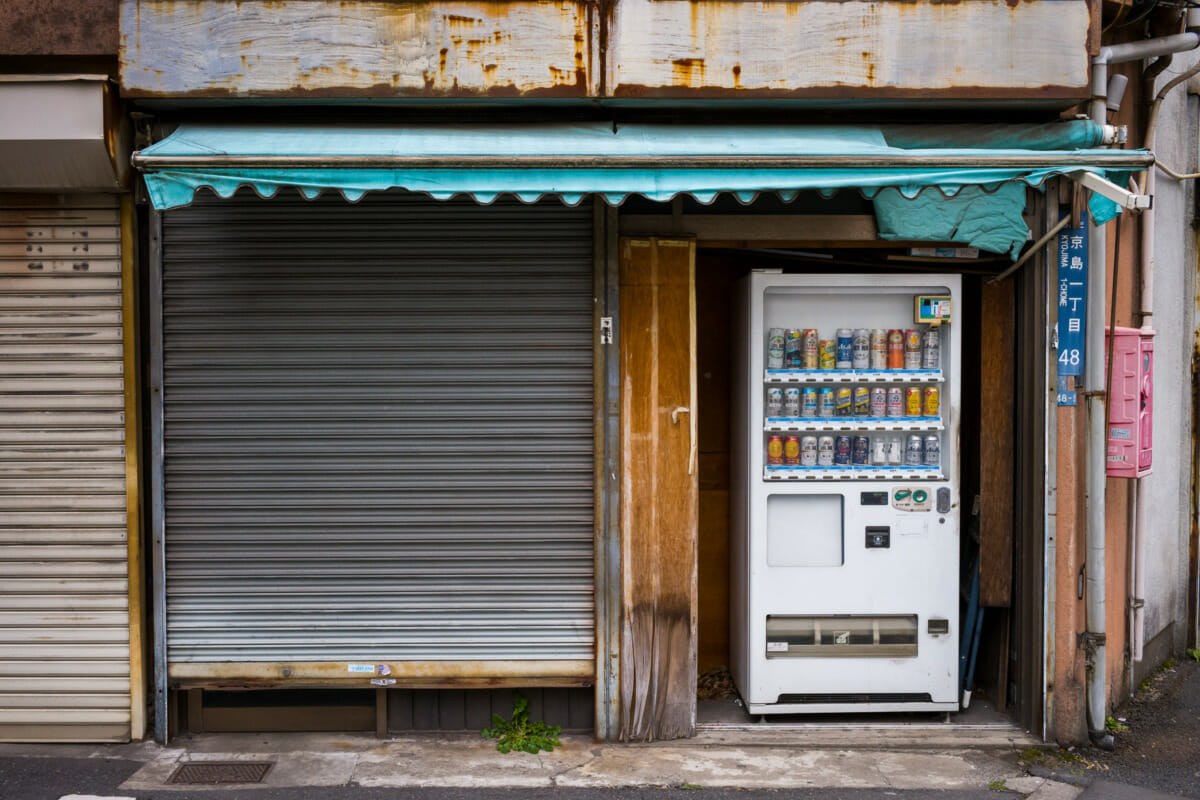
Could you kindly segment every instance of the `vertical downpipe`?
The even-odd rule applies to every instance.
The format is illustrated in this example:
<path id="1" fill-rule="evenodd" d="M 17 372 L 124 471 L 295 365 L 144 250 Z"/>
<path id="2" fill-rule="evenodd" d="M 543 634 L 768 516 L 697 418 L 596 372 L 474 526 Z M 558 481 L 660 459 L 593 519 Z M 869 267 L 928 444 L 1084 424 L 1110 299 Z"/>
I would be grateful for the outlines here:
<path id="1" fill-rule="evenodd" d="M 1107 682 L 1105 635 L 1106 631 L 1105 494 L 1106 468 L 1105 359 L 1104 334 L 1106 295 L 1106 232 L 1102 226 L 1093 224 L 1088 227 L 1087 336 L 1085 347 L 1085 395 L 1087 399 L 1086 486 L 1086 627 L 1084 645 L 1089 661 L 1087 676 L 1087 701 L 1089 737 L 1099 748 L 1110 750 L 1115 746 L 1113 736 L 1105 731 Z M 1100 56 L 1093 61 L 1091 119 L 1098 125 L 1106 124 L 1107 60 Z"/>

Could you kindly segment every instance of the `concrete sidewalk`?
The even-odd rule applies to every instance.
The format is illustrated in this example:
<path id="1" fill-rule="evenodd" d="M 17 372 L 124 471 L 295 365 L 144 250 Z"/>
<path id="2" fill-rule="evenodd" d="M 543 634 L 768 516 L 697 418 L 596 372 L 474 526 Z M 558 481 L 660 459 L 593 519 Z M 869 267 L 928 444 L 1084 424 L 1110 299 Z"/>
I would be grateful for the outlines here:
<path id="1" fill-rule="evenodd" d="M 356 734 L 208 734 L 182 738 L 168 747 L 147 743 L 111 747 L 0 745 L 0 756 L 121 758 L 142 764 L 119 788 L 133 797 L 140 792 L 205 788 L 167 783 L 178 766 L 190 762 L 268 761 L 273 763 L 263 782 L 242 787 L 443 787 L 508 788 L 690 786 L 771 789 L 811 788 L 978 789 L 1019 781 L 1026 776 L 1017 755 L 1033 741 L 1008 730 L 905 729 L 900 726 L 833 727 L 753 732 L 730 730 L 702 731 L 696 739 L 650 744 L 597 744 L 588 737 L 566 736 L 554 753 L 500 755 L 492 742 L 472 735 L 403 735 L 384 740 Z"/>

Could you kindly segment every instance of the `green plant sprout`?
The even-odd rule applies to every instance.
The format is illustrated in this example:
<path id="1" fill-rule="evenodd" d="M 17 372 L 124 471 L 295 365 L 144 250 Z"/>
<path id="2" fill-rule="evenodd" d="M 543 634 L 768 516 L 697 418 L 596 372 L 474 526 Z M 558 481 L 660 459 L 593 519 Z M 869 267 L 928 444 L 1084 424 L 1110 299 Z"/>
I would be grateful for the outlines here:
<path id="1" fill-rule="evenodd" d="M 530 722 L 528 714 L 528 700 L 519 692 L 514 692 L 514 705 L 511 719 L 506 721 L 498 714 L 492 715 L 492 727 L 483 729 L 480 734 L 485 738 L 498 739 L 496 747 L 500 753 L 521 752 L 536 754 L 542 750 L 550 752 L 561 743 L 557 736 L 561 733 L 561 727 L 549 725 L 543 722 Z"/>

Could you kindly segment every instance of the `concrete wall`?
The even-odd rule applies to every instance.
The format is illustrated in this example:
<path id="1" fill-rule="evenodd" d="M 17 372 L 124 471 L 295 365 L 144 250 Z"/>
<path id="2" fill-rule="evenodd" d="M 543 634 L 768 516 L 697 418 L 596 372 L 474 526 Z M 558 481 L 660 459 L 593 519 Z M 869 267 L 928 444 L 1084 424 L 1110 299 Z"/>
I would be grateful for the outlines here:
<path id="1" fill-rule="evenodd" d="M 0 54 L 30 56 L 36 55 L 87 56 L 116 54 L 118 39 L 118 0 L 5 0 L 0 13 Z"/>
<path id="2" fill-rule="evenodd" d="M 1185 645 L 1187 632 L 1188 558 L 1191 517 L 1190 483 L 1192 467 L 1191 371 L 1196 313 L 1196 234 L 1192 224 L 1195 217 L 1195 181 L 1177 182 L 1159 171 L 1155 179 L 1154 207 L 1155 219 L 1154 315 L 1150 323 L 1156 329 L 1155 432 L 1154 473 L 1145 479 L 1149 514 L 1146 535 L 1145 659 L 1134 668 L 1134 684 L 1166 657 L 1180 654 Z M 1164 101 L 1158 122 L 1155 152 L 1162 161 L 1177 171 L 1197 171 L 1197 97 L 1187 95 L 1186 86 L 1179 86 Z M 1198 60 L 1196 53 L 1177 55 L 1169 69 L 1157 80 L 1156 90 Z"/>

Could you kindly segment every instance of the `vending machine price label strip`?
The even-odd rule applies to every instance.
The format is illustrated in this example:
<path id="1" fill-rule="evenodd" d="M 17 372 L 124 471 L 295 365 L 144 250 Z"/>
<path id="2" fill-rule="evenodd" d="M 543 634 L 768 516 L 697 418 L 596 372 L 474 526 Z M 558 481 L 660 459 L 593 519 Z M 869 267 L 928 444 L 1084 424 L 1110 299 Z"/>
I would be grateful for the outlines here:
<path id="1" fill-rule="evenodd" d="M 872 431 L 882 432 L 939 431 L 945 429 L 939 417 L 887 418 L 824 418 L 768 418 L 764 426 L 764 432 L 802 432 L 807 431 L 820 432 L 824 431 L 837 432 Z"/>
<path id="2" fill-rule="evenodd" d="M 770 383 L 939 383 L 944 381 L 942 370 L 897 370 L 875 371 L 837 370 L 785 370 L 767 369 L 764 375 L 764 382 Z"/>

